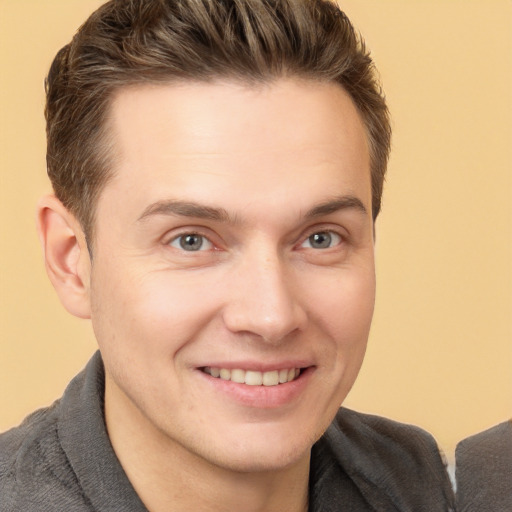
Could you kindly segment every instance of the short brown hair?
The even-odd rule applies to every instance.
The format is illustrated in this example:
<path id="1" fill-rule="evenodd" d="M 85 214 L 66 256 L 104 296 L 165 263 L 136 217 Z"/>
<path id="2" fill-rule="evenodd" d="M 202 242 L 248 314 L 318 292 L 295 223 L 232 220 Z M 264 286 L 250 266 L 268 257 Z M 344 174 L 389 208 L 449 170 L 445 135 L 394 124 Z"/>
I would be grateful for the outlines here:
<path id="1" fill-rule="evenodd" d="M 189 80 L 202 82 L 222 78 L 253 82 L 267 82 L 286 75 L 338 83 L 349 93 L 365 124 L 370 150 L 372 186 L 372 212 L 374 220 L 380 211 L 382 190 L 390 146 L 390 126 L 388 112 L 370 55 L 345 14 L 329 0 L 111 0 L 94 12 L 78 31 L 71 42 L 59 51 L 53 62 L 46 81 L 47 159 L 48 173 L 57 196 L 78 219 L 90 241 L 94 220 L 94 205 L 103 187 L 112 174 L 112 154 L 106 124 L 112 94 L 121 87 L 135 84 Z"/>

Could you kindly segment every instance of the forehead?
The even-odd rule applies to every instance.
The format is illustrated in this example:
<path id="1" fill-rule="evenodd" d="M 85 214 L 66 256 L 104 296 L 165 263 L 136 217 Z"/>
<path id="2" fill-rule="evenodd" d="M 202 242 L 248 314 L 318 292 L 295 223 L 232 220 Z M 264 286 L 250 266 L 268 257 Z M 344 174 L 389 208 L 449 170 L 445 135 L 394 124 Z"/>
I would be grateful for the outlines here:
<path id="1" fill-rule="evenodd" d="M 249 200 L 275 195 L 277 201 L 285 190 L 294 190 L 297 199 L 305 202 L 318 200 L 314 195 L 338 195 L 343 192 L 359 196 L 371 212 L 369 154 L 363 122 L 348 94 L 337 84 L 283 79 L 269 84 L 251 85 L 229 82 L 146 85 L 121 89 L 114 98 L 111 107 L 110 128 L 114 139 L 116 170 L 113 180 L 107 185 L 103 195 L 124 194 L 135 189 L 138 209 L 147 207 L 144 203 L 178 195 L 209 204 L 228 189 L 237 197 L 218 197 L 221 202 L 232 201 L 234 206 L 241 206 Z"/>
<path id="2" fill-rule="evenodd" d="M 276 148 L 296 144 L 320 144 L 319 136 L 312 141 L 312 136 L 315 131 L 324 138 L 324 145 L 330 144 L 347 154 L 347 146 L 366 144 L 363 123 L 348 93 L 338 84 L 306 80 L 281 79 L 273 82 L 252 85 L 236 82 L 224 82 L 204 83 L 188 82 L 165 85 L 141 85 L 123 88 L 117 91 L 112 101 L 110 125 L 114 132 L 122 154 L 128 155 L 146 145 L 149 138 L 168 143 L 171 136 L 182 149 L 200 151 L 218 148 L 219 139 L 223 137 L 226 147 L 232 142 L 231 150 L 237 152 Z M 130 146 L 123 146 L 123 142 L 130 140 Z M 246 137 L 239 137 L 241 129 Z M 134 145 L 134 137 L 139 142 Z"/>

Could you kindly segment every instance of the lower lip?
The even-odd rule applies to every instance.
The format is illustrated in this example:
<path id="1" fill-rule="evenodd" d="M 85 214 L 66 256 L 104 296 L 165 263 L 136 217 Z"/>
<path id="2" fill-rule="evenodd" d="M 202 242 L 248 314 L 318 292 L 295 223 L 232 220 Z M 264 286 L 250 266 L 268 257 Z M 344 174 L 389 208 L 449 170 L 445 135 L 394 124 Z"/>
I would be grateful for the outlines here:
<path id="1" fill-rule="evenodd" d="M 273 386 L 251 386 L 213 377 L 200 370 L 197 370 L 201 377 L 217 392 L 226 395 L 232 400 L 242 405 L 249 407 L 263 409 L 272 409 L 285 406 L 297 400 L 304 391 L 314 370 L 313 366 L 309 368 L 302 370 L 298 378 L 290 382 Z"/>

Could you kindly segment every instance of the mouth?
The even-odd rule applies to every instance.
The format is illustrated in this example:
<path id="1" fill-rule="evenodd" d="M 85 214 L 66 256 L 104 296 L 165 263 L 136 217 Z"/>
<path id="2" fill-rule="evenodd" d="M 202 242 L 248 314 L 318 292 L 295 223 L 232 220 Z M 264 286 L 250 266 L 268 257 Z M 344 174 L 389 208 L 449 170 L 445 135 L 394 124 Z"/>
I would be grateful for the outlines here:
<path id="1" fill-rule="evenodd" d="M 214 378 L 246 385 L 251 386 L 264 386 L 268 387 L 277 386 L 291 382 L 297 379 L 301 374 L 302 368 L 286 368 L 264 372 L 240 369 L 231 369 L 212 367 L 204 367 L 200 370 Z"/>

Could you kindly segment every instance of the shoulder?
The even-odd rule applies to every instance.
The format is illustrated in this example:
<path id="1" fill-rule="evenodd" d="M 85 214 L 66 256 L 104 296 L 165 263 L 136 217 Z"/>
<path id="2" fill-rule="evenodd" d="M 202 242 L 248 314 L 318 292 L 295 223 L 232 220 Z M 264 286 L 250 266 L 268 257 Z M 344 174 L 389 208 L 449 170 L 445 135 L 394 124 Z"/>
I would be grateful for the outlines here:
<path id="1" fill-rule="evenodd" d="M 58 435 L 58 420 L 60 404 L 58 400 L 50 407 L 36 411 L 29 416 L 18 426 L 0 435 L 0 512 L 7 512 L 23 510 L 27 512 L 38 510 L 41 503 L 45 502 L 45 510 L 52 511 L 51 502 L 61 497 L 69 495 L 69 490 L 77 487 L 76 480 L 65 454 L 60 446 Z M 81 510 L 73 500 L 60 499 L 59 503 L 68 503 L 75 510 Z"/>
<path id="2" fill-rule="evenodd" d="M 492 456 L 497 460 L 501 459 L 506 460 L 512 456 L 512 420 L 506 421 L 484 431 L 469 437 L 458 443 L 456 450 L 456 454 L 461 457 L 476 455 Z"/>
<path id="3" fill-rule="evenodd" d="M 510 475 L 512 468 L 512 421 L 506 421 L 489 429 L 465 439 L 458 444 L 456 450 L 456 465 L 457 497 L 458 509 L 462 511 L 478 510 L 491 512 L 505 510 L 512 510 L 512 479 Z"/>
<path id="4" fill-rule="evenodd" d="M 401 423 L 387 418 L 358 412 L 341 407 L 330 427 L 330 432 L 333 438 L 342 435 L 350 440 L 362 450 L 371 450 L 372 454 L 381 454 L 383 458 L 382 462 L 388 460 L 392 461 L 398 456 L 402 461 L 404 456 L 413 461 L 417 461 L 422 468 L 425 462 L 430 462 L 434 465 L 444 467 L 438 446 L 432 435 L 419 427 L 413 425 Z"/>
<path id="5" fill-rule="evenodd" d="M 30 460 L 30 466 L 32 471 L 37 471 L 38 467 L 33 461 L 38 459 L 45 446 L 55 444 L 57 436 L 56 431 L 56 422 L 58 406 L 58 401 L 50 407 L 38 410 L 29 415 L 20 425 L 11 429 L 0 435 L 0 481 L 4 485 L 6 480 L 13 479 L 17 476 L 17 472 L 21 470 Z"/>
<path id="6" fill-rule="evenodd" d="M 452 509 L 454 499 L 451 485 L 443 458 L 433 437 L 421 428 L 373 415 L 356 412 L 342 407 L 321 440 L 324 455 L 336 461 L 339 473 L 346 475 L 357 485 L 359 491 L 372 506 L 384 506 L 385 510 L 447 511 Z"/>

